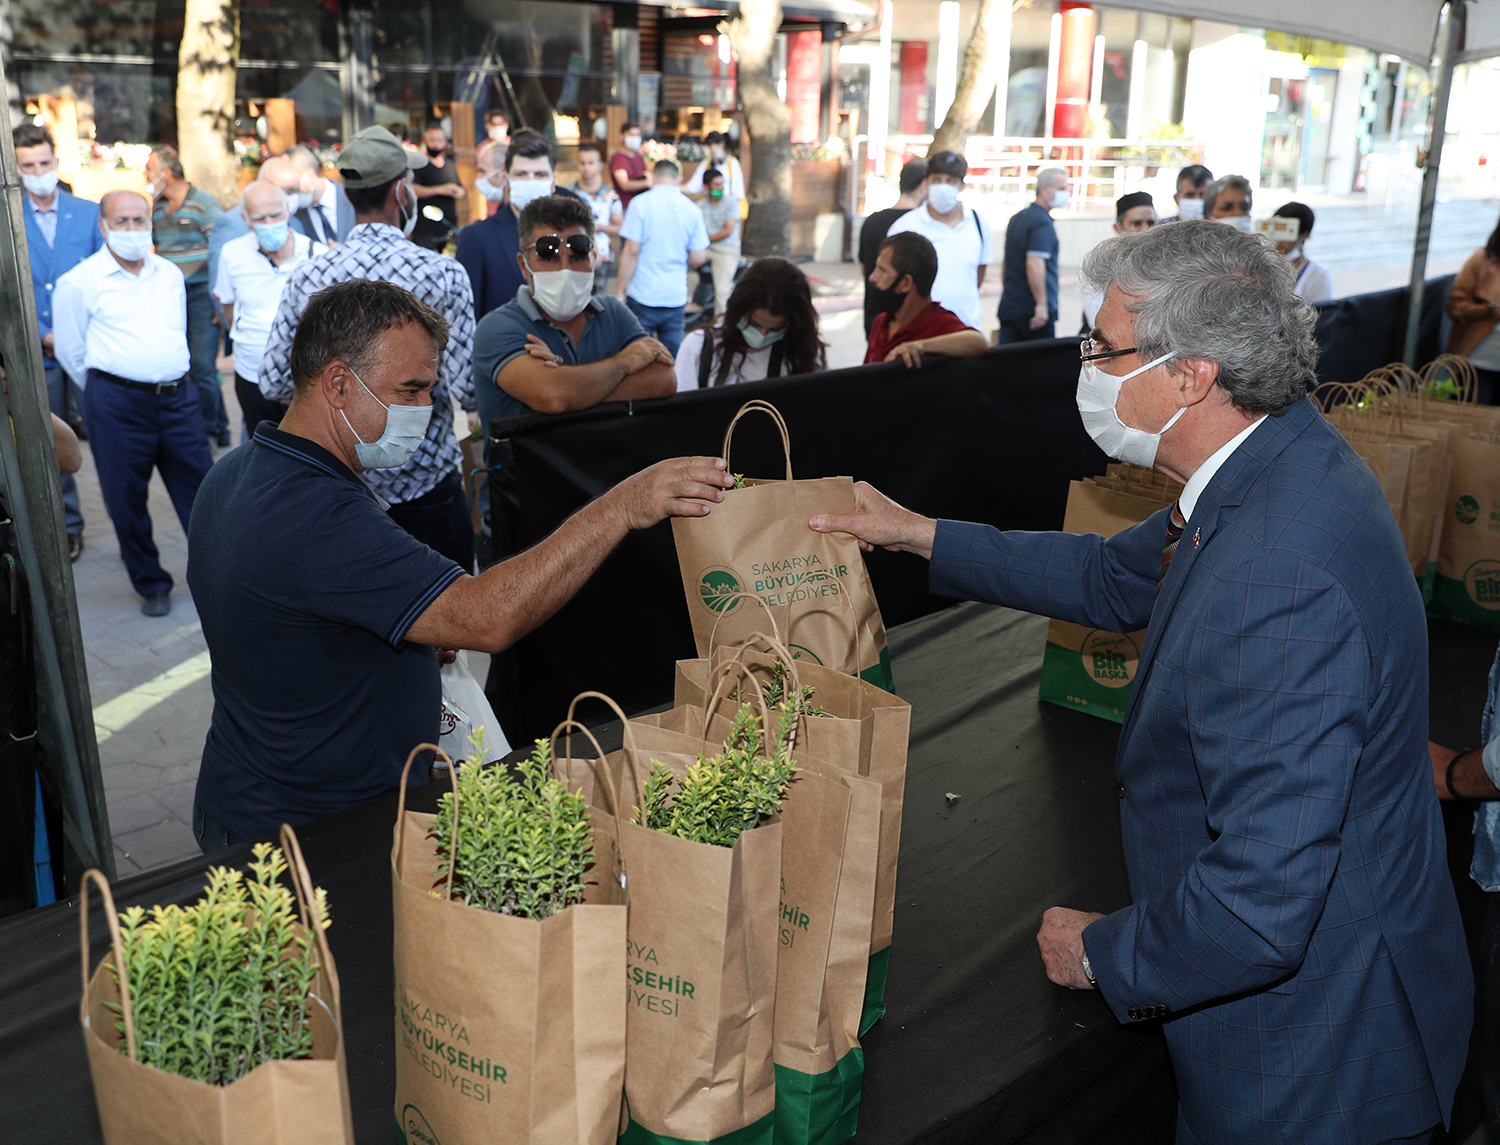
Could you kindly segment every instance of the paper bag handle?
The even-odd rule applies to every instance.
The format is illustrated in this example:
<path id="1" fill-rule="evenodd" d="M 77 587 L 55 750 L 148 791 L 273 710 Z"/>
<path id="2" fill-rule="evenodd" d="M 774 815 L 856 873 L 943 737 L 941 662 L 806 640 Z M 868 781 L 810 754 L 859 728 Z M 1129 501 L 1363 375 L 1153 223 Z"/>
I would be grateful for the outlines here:
<path id="1" fill-rule="evenodd" d="M 596 759 L 587 761 L 603 789 L 608 790 L 610 802 L 609 813 L 622 822 L 627 821 L 620 814 L 620 799 L 613 783 L 603 781 L 609 770 L 603 766 L 606 754 L 589 727 L 570 716 L 555 727 L 550 740 L 552 757 L 556 760 L 556 741 L 559 734 L 567 729 L 565 748 L 567 758 L 572 759 L 571 737 L 574 729 L 581 731 L 589 740 L 597 753 Z M 645 807 L 644 791 L 636 768 L 636 756 L 633 745 L 626 750 L 626 764 L 631 773 L 634 787 L 640 798 L 639 809 L 644 823 Z M 582 693 L 575 700 L 595 693 Z"/>
<path id="2" fill-rule="evenodd" d="M 850 675 L 858 678 L 862 638 L 864 634 L 863 627 L 859 622 L 850 595 L 842 581 L 833 578 L 840 587 L 839 596 L 849 612 L 853 634 L 853 653 L 855 665 Z M 759 596 L 750 592 L 740 591 L 720 598 L 726 605 L 733 600 L 742 598 L 754 601 L 764 610 L 771 624 L 777 645 L 781 645 L 781 635 L 771 607 Z M 718 613 L 711 632 L 708 647 L 710 657 L 717 646 L 715 642 L 718 628 L 727 611 L 727 607 Z M 795 623 L 792 613 L 793 605 L 789 602 L 787 606 L 789 627 L 788 641 Z M 821 573 L 811 579 L 820 579 L 831 574 Z M 872 636 L 872 664 L 875 659 Z"/>
<path id="3" fill-rule="evenodd" d="M 102 905 L 109 928 L 121 997 L 121 1010 L 129 1059 L 139 1061 L 133 1018 L 133 1008 L 118 916 L 108 881 L 98 869 L 90 869 L 84 873 L 80 886 L 80 939 L 82 962 L 83 995 L 86 1000 L 89 983 L 90 958 L 88 918 L 89 901 L 88 884 L 91 880 L 99 887 Z"/>
<path id="4" fill-rule="evenodd" d="M 747 681 L 754 687 L 754 694 L 761 708 L 763 734 L 769 736 L 771 727 L 769 710 L 760 683 L 741 657 L 737 656 L 721 663 L 716 670 L 718 681 L 711 694 L 706 696 L 702 720 L 702 737 L 705 750 L 711 746 L 709 731 L 711 716 L 721 700 L 727 698 L 724 688 L 732 676 L 737 676 L 743 681 Z"/>
<path id="5" fill-rule="evenodd" d="M 738 599 L 744 599 L 753 601 L 765 611 L 775 633 L 780 636 L 779 627 L 776 623 L 770 606 L 757 594 L 741 590 L 720 598 L 726 606 L 719 610 L 712 628 L 708 645 L 710 655 L 717 646 L 715 642 L 719 625 L 728 611 L 728 602 Z"/>
<path id="6" fill-rule="evenodd" d="M 763 412 L 772 418 L 780 433 L 784 449 L 785 465 L 785 481 L 793 481 L 793 474 L 790 456 L 789 434 L 784 419 L 777 408 L 767 402 L 757 399 L 745 403 L 735 415 L 727 428 L 722 452 L 727 470 L 732 473 L 730 462 L 730 454 L 732 438 L 737 424 L 749 412 Z"/>
<path id="7" fill-rule="evenodd" d="M 450 855 L 456 853 L 458 798 L 456 770 L 450 757 L 439 746 L 429 743 L 422 743 L 414 747 L 409 754 L 403 769 L 399 787 L 395 861 L 397 869 L 401 869 L 404 852 L 404 831 L 400 829 L 404 816 L 409 772 L 417 755 L 424 751 L 433 751 L 436 757 L 447 761 L 455 799 L 453 832 L 450 842 Z M 452 870 L 451 861 L 448 882 L 448 892 L 451 897 Z"/>
<path id="8" fill-rule="evenodd" d="M 302 923 L 312 931 L 318 950 L 322 968 L 328 976 L 334 1004 L 338 1006 L 340 998 L 340 984 L 318 908 L 315 889 L 302 853 L 299 839 L 291 826 L 284 823 L 280 831 L 280 840 L 298 902 Z"/>

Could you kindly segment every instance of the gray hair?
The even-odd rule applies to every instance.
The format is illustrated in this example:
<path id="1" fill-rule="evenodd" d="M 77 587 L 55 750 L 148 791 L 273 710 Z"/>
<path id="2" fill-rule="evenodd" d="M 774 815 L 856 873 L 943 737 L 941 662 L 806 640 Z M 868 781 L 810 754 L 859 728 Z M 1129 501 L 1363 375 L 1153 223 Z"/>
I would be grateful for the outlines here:
<path id="1" fill-rule="evenodd" d="M 176 178 L 185 179 L 184 169 L 179 154 L 176 149 L 169 146 L 163 146 L 152 151 L 151 155 L 155 157 L 160 165 Z"/>
<path id="2" fill-rule="evenodd" d="M 246 200 L 249 194 L 258 189 L 267 189 L 280 195 L 289 218 L 295 213 L 295 205 L 292 199 L 279 187 L 270 181 L 257 179 L 247 184 L 243 189 L 240 196 L 238 208 L 241 215 L 248 224 L 249 217 L 246 205 Z"/>
<path id="3" fill-rule="evenodd" d="M 1240 410 L 1276 415 L 1315 388 L 1318 347 L 1313 335 L 1317 311 L 1294 294 L 1295 280 L 1290 265 L 1266 238 L 1210 221 L 1191 221 L 1108 238 L 1086 255 L 1079 269 L 1080 288 L 1102 295 L 1112 284 L 1127 296 L 1125 309 L 1134 315 L 1134 337 L 1142 363 L 1174 353 L 1167 370 L 1180 374 L 1183 358 L 1213 361 L 1219 368 L 1217 380 Z"/>
<path id="4" fill-rule="evenodd" d="M 302 169 L 320 173 L 322 165 L 320 161 L 310 148 L 299 144 L 287 148 L 283 153 L 285 157 L 298 167 Z"/>
<path id="5" fill-rule="evenodd" d="M 1036 191 L 1039 193 L 1052 183 L 1056 182 L 1059 176 L 1065 183 L 1070 175 L 1066 169 L 1059 167 L 1050 167 L 1039 171 L 1036 180 Z"/>
<path id="6" fill-rule="evenodd" d="M 1247 205 L 1253 202 L 1253 191 L 1252 186 L 1247 177 L 1231 174 L 1220 178 L 1209 185 L 1204 195 L 1204 217 L 1212 215 L 1214 204 L 1219 194 L 1230 189 L 1240 190 L 1245 194 Z"/>

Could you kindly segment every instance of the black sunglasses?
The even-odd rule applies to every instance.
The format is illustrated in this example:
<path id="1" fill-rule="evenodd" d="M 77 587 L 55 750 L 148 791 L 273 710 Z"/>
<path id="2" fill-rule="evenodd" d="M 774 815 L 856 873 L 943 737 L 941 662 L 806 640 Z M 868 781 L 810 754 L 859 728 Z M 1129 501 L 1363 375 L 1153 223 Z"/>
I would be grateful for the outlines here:
<path id="1" fill-rule="evenodd" d="M 569 235 L 565 240 L 555 234 L 540 236 L 528 249 L 534 249 L 542 262 L 554 262 L 558 260 L 561 248 L 565 243 L 571 257 L 578 260 L 586 260 L 594 249 L 593 238 L 584 234 Z"/>

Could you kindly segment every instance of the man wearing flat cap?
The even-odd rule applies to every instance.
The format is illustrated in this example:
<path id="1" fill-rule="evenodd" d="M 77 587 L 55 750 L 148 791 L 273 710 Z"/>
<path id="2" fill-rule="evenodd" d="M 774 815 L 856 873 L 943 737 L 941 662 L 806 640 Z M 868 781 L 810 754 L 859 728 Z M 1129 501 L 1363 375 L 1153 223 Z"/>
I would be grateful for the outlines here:
<path id="1" fill-rule="evenodd" d="M 429 163 L 424 153 L 407 149 L 385 128 L 377 125 L 355 134 L 338 157 L 338 168 L 357 222 L 341 245 L 299 267 L 288 280 L 266 344 L 259 381 L 264 394 L 273 401 L 289 402 L 295 390 L 290 355 L 299 320 L 313 296 L 330 285 L 357 279 L 384 281 L 401 287 L 445 318 L 449 334 L 442 351 L 426 431 L 407 461 L 395 468 L 368 468 L 361 477 L 388 507 L 388 515 L 410 534 L 469 571 L 473 562 L 473 534 L 461 480 L 462 456 L 454 432 L 450 395 L 467 411 L 476 409 L 471 372 L 471 358 L 475 320 L 472 290 L 466 271 L 455 261 L 408 241 L 420 211 L 410 172 Z"/>

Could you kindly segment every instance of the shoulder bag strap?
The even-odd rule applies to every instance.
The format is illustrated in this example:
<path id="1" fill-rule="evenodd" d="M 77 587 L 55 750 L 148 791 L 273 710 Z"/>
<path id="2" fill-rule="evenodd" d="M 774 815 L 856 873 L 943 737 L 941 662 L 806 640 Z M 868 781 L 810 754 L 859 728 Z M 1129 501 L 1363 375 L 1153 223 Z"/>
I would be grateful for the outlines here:
<path id="1" fill-rule="evenodd" d="M 713 345 L 711 327 L 704 327 L 703 332 L 703 344 L 701 348 L 698 366 L 698 388 L 708 388 Z"/>

